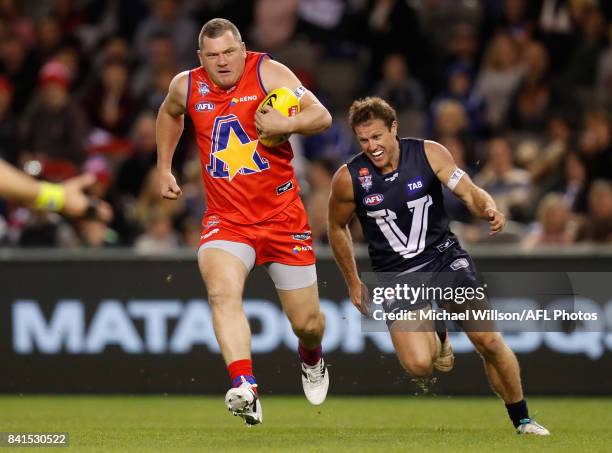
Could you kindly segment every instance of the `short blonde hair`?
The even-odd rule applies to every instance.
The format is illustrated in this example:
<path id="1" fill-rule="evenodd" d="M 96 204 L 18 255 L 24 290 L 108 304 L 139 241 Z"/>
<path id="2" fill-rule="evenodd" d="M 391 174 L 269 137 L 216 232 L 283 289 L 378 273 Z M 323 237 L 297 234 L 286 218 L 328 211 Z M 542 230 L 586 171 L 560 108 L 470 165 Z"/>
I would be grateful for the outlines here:
<path id="1" fill-rule="evenodd" d="M 204 37 L 217 38 L 224 34 L 226 32 L 230 30 L 237 42 L 242 42 L 241 34 L 236 26 L 229 20 L 222 18 L 214 18 L 205 23 L 201 30 L 198 40 L 199 42 L 199 48 L 202 49 Z"/>

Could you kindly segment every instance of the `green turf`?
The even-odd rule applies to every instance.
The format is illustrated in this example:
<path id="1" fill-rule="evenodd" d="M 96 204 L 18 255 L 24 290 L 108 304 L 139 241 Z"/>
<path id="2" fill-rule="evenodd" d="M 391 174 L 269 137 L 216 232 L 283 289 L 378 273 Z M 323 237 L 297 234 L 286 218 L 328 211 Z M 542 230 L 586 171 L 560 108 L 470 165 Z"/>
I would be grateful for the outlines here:
<path id="1" fill-rule="evenodd" d="M 566 451 L 612 451 L 612 398 L 569 399 L 559 398 L 530 398 L 530 409 L 554 434 L 548 438 L 525 437 L 514 434 L 502 404 L 493 398 L 410 397 L 334 397 L 318 408 L 311 406 L 301 397 L 268 397 L 263 398 L 264 424 L 253 428 L 246 428 L 241 421 L 224 410 L 222 397 L 112 396 L 108 397 L 28 396 L 0 396 L 0 431 L 61 431 L 70 433 L 71 448 L 51 451 L 178 451 L 240 451 L 245 453 L 263 451 L 322 451 L 369 451 L 373 452 L 412 451 L 428 452 L 465 451 Z M 0 448 L 0 453 L 10 449 Z M 20 452 L 31 449 L 18 448 Z"/>

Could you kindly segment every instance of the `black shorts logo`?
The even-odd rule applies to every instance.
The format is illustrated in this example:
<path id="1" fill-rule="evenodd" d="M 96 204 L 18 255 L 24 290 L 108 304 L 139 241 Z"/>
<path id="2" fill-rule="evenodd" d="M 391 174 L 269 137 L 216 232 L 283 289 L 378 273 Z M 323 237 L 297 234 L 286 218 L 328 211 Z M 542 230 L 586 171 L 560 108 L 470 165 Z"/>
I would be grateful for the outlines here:
<path id="1" fill-rule="evenodd" d="M 279 195 L 280 195 L 294 188 L 293 183 L 291 180 L 281 185 L 276 188 L 276 194 Z"/>

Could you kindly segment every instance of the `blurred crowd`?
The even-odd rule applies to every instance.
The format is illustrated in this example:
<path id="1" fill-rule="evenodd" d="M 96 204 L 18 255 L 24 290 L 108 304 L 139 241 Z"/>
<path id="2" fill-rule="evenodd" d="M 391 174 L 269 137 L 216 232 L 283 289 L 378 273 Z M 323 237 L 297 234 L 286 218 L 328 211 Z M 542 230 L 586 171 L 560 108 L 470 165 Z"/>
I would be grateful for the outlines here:
<path id="1" fill-rule="evenodd" d="M 16 207 L 0 200 L 0 244 L 36 247 L 94 247 L 133 246 L 144 253 L 162 253 L 180 246 L 197 247 L 205 203 L 198 152 L 188 119 L 174 159 L 174 169 L 184 194 L 179 202 L 160 199 L 156 170 L 155 116 L 174 74 L 197 65 L 197 36 L 203 23 L 214 17 L 227 17 L 240 28 L 248 49 L 268 52 L 276 59 L 287 64 L 333 113 L 334 125 L 321 136 L 291 138 L 296 156 L 294 161 L 315 240 L 324 244 L 326 212 L 332 174 L 342 163 L 360 150 L 346 121 L 348 107 L 354 98 L 374 94 L 385 98 L 397 109 L 400 135 L 424 137 L 442 142 L 473 179 L 491 194 L 510 221 L 504 233 L 491 239 L 485 222 L 476 221 L 452 194 L 446 193 L 446 206 L 455 223 L 454 228 L 466 242 L 502 241 L 528 248 L 579 242 L 612 243 L 612 2 L 604 0 L 27 0 L 0 0 L 0 157 L 38 177 L 57 182 L 87 170 L 98 177 L 91 193 L 108 201 L 115 211 L 111 225 L 90 219 L 71 222 L 58 215 Z M 357 224 L 352 235 L 362 240 Z"/>

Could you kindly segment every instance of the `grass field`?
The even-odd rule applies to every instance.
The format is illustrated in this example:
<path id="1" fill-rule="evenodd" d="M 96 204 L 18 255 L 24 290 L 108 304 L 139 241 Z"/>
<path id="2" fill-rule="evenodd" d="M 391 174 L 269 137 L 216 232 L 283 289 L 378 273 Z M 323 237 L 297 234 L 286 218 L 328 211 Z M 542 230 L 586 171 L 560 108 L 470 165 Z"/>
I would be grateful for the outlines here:
<path id="1" fill-rule="evenodd" d="M 70 433 L 70 446 L 67 450 L 82 452 L 186 451 L 213 452 L 235 451 L 248 452 L 290 451 L 294 453 L 304 451 L 366 451 L 370 452 L 415 451 L 488 451 L 589 451 L 612 452 L 612 399 L 600 398 L 571 399 L 567 398 L 530 398 L 530 410 L 554 434 L 548 438 L 525 437 L 514 434 L 502 404 L 493 398 L 409 397 L 333 397 L 320 407 L 312 407 L 301 397 L 268 397 L 263 398 L 264 425 L 248 428 L 224 410 L 222 397 L 112 396 L 108 397 L 28 396 L 0 396 L 0 431 L 61 431 Z M 11 450 L 0 447 L 0 453 Z M 18 452 L 31 450 L 19 447 Z"/>

